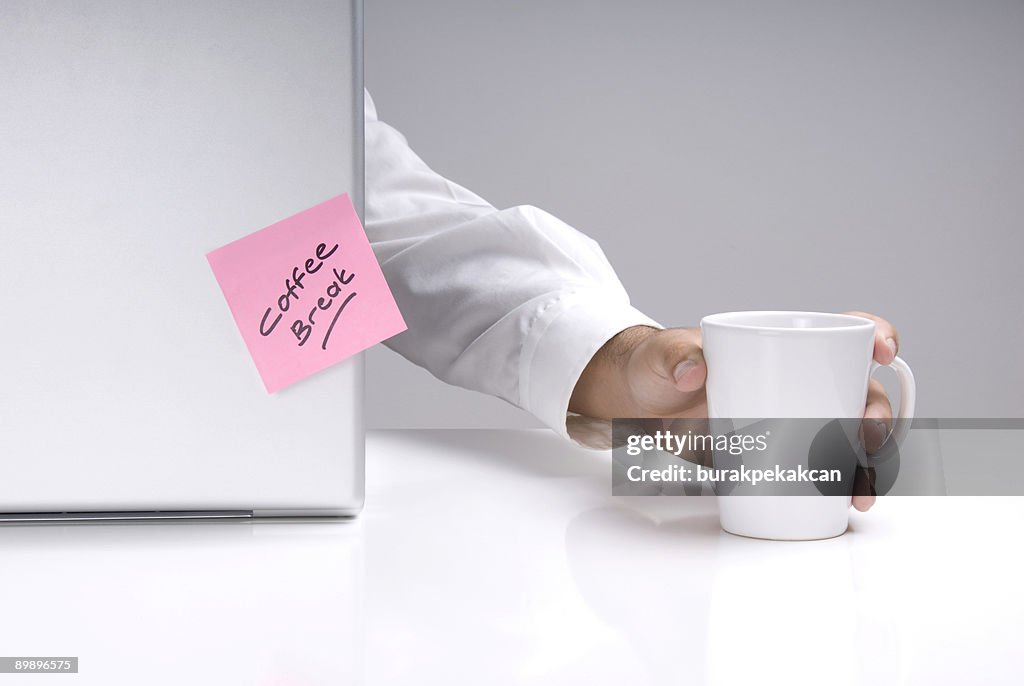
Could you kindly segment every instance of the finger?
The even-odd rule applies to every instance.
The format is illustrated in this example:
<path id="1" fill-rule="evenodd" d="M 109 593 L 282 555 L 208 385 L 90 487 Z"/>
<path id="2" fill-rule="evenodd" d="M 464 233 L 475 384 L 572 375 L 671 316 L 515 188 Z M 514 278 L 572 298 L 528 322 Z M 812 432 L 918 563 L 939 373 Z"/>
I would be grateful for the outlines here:
<path id="1" fill-rule="evenodd" d="M 707 417 L 691 417 L 689 418 L 674 418 L 669 421 L 667 428 L 669 432 L 677 436 L 698 435 L 708 435 L 710 431 L 709 421 Z M 701 441 L 687 442 L 682 452 L 678 456 L 689 462 L 705 466 L 712 466 L 713 452 L 707 442 Z"/>
<path id="2" fill-rule="evenodd" d="M 655 374 L 670 381 L 680 392 L 692 392 L 701 389 L 706 381 L 707 370 L 702 351 L 700 330 L 676 328 L 662 330 L 650 337 L 645 343 L 648 364 Z"/>
<path id="3" fill-rule="evenodd" d="M 855 509 L 861 512 L 867 512 L 876 502 L 876 495 L 853 495 L 852 504 Z"/>
<path id="4" fill-rule="evenodd" d="M 864 512 L 868 511 L 876 501 L 875 482 L 875 470 L 871 468 L 862 468 L 858 467 L 855 474 L 852 502 L 853 507 L 859 511 Z"/>
<path id="5" fill-rule="evenodd" d="M 846 313 L 875 321 L 875 333 L 873 357 L 880 365 L 887 365 L 892 363 L 899 351 L 899 335 L 895 327 L 885 319 L 865 312 L 856 311 Z"/>
<path id="6" fill-rule="evenodd" d="M 868 389 L 865 411 L 861 426 L 861 431 L 865 449 L 869 453 L 875 453 L 882 447 L 890 435 L 893 415 L 891 406 L 883 385 L 877 379 L 870 379 Z"/>

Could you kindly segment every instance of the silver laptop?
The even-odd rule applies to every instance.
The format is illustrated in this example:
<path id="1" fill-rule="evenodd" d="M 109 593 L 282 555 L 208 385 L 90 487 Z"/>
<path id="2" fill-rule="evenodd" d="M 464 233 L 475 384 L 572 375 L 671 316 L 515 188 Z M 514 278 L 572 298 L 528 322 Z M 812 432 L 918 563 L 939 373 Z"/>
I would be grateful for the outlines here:
<path id="1" fill-rule="evenodd" d="M 0 2 L 0 293 L 0 513 L 7 519 L 328 515 L 354 515 L 363 501 L 362 359 L 349 359 L 272 395 L 266 392 L 204 255 L 209 251 L 346 191 L 363 214 L 361 2 L 259 2 L 228 0 L 140 3 L 135 0 L 69 0 L 55 3 Z"/>

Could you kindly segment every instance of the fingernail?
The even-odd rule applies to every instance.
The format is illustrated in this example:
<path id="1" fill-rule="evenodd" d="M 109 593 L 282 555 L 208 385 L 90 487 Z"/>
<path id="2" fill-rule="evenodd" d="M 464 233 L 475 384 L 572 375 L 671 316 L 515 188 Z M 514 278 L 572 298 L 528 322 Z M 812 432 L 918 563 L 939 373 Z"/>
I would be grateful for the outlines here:
<path id="1" fill-rule="evenodd" d="M 674 381 L 678 382 L 682 377 L 696 366 L 696 362 L 692 360 L 685 360 L 677 365 L 673 372 Z"/>
<path id="2" fill-rule="evenodd" d="M 865 420 L 862 425 L 864 432 L 865 446 L 872 449 L 876 449 L 882 446 L 887 437 L 888 433 L 885 423 L 879 420 Z"/>
<path id="3" fill-rule="evenodd" d="M 893 357 L 895 357 L 897 353 L 897 345 L 895 340 L 890 337 L 885 340 L 885 343 L 892 353 Z"/>

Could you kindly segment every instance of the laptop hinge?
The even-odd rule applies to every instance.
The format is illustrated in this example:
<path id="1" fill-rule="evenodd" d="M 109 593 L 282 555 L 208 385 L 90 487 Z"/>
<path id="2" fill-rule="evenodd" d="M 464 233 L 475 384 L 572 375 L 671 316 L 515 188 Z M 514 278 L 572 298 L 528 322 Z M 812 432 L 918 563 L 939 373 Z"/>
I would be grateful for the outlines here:
<path id="1" fill-rule="evenodd" d="M 64 521 L 157 520 L 206 519 L 229 519 L 252 518 L 253 512 L 249 510 L 169 510 L 165 511 L 91 511 L 69 512 L 34 512 L 0 513 L 0 522 L 59 522 Z"/>

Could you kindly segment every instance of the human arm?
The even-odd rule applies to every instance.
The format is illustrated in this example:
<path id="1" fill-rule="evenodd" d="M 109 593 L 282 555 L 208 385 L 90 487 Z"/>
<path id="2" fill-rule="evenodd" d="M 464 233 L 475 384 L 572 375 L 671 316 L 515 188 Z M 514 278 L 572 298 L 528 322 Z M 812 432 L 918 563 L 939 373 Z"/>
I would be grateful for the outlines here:
<path id="1" fill-rule="evenodd" d="M 367 93 L 365 125 L 366 155 L 366 228 L 374 251 L 409 328 L 385 344 L 445 382 L 497 396 L 529 412 L 563 436 L 568 436 L 566 413 L 571 395 L 584 368 L 602 346 L 620 332 L 636 325 L 657 328 L 658 324 L 630 305 L 627 293 L 597 243 L 550 214 L 529 205 L 498 210 L 477 195 L 432 170 L 413 151 L 402 134 L 379 119 L 373 102 Z"/>

